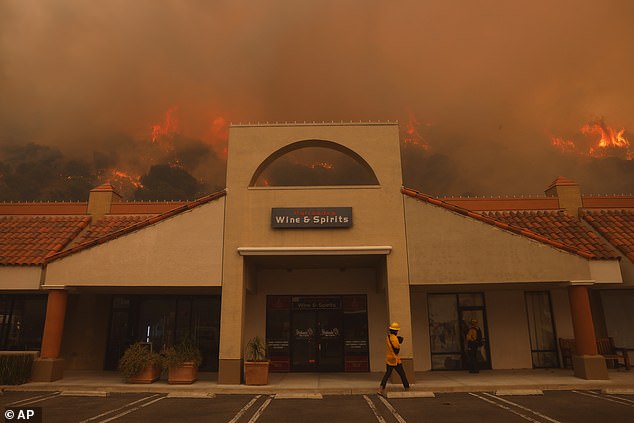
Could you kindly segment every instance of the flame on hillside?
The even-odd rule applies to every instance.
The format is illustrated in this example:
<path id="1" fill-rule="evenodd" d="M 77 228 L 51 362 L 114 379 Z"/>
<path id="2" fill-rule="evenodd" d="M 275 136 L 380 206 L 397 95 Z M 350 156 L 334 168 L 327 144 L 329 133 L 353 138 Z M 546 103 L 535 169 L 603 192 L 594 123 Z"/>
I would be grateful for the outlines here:
<path id="1" fill-rule="evenodd" d="M 625 136 L 625 129 L 616 130 L 606 125 L 603 118 L 599 118 L 585 124 L 580 128 L 580 132 L 584 137 L 572 137 L 568 138 L 553 136 L 551 138 L 551 145 L 563 153 L 568 154 L 576 154 L 593 158 L 616 157 L 620 157 L 631 161 L 634 157 L 634 152 L 629 141 Z"/>
<path id="2" fill-rule="evenodd" d="M 421 124 L 412 113 L 409 113 L 409 118 L 404 131 L 403 142 L 407 144 L 413 144 L 418 146 L 424 150 L 427 151 L 431 149 L 430 145 L 426 143 L 420 133 L 420 129 Z M 426 124 L 426 126 L 430 126 L 430 124 Z"/>
<path id="3" fill-rule="evenodd" d="M 129 184 L 136 188 L 143 188 L 143 185 L 140 180 L 140 176 L 135 176 L 118 169 L 111 169 L 111 176 L 115 183 L 119 181 L 119 184 Z"/>
<path id="4" fill-rule="evenodd" d="M 174 105 L 165 112 L 163 122 L 158 124 L 152 125 L 152 132 L 151 139 L 153 143 L 157 143 L 161 137 L 163 137 L 175 133 L 179 130 L 179 123 L 175 116 L 177 108 Z"/>

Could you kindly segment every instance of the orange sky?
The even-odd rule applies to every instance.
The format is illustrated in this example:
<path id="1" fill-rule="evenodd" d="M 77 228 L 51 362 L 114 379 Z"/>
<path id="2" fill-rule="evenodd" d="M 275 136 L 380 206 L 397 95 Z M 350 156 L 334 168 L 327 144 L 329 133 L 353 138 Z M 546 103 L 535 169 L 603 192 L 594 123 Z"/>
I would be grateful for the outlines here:
<path id="1" fill-rule="evenodd" d="M 175 106 L 182 134 L 216 144 L 223 143 L 213 121 L 221 117 L 230 121 L 399 120 L 405 123 L 412 115 L 421 125 L 420 132 L 433 153 L 448 155 L 458 180 L 450 190 L 540 191 L 561 172 L 560 153 L 550 145 L 551 137 L 579 138 L 582 125 L 600 118 L 631 139 L 634 132 L 634 2 L 629 0 L 523 1 L 475 1 L 279 0 L 246 1 L 118 0 L 97 3 L 78 0 L 44 2 L 5 0 L 0 3 L 0 144 L 31 142 L 59 146 L 66 154 L 89 153 L 108 144 L 117 133 L 149 141 L 153 125 L 162 122 L 166 111 Z M 543 161 L 539 174 L 522 164 L 531 160 Z M 516 185 L 498 190 L 500 181 Z M 480 177 L 480 185 L 467 186 Z"/>

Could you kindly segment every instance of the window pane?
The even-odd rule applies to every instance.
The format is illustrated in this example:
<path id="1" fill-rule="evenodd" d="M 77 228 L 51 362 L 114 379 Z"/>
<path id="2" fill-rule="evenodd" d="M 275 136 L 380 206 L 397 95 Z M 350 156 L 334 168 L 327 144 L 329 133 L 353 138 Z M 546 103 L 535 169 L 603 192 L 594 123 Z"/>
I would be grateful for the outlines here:
<path id="1" fill-rule="evenodd" d="M 428 295 L 429 313 L 430 337 L 431 353 L 454 352 L 458 353 L 461 351 L 460 344 L 460 332 L 457 307 L 456 295 L 451 294 L 449 295 Z"/>

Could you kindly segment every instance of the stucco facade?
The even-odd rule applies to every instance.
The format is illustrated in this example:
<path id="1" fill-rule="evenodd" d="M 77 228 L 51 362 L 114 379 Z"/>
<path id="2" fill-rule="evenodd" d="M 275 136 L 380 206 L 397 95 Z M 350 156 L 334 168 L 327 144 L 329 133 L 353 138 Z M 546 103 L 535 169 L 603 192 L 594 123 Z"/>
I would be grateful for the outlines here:
<path id="1" fill-rule="evenodd" d="M 633 266 L 630 258 L 593 230 L 579 211 L 584 205 L 579 188 L 573 181 L 558 179 L 545 191 L 548 196 L 534 200 L 437 199 L 403 187 L 398 123 L 272 124 L 232 125 L 229 135 L 226 190 L 195 200 L 171 205 L 122 203 L 109 184 L 93 189 L 89 202 L 68 206 L 56 214 L 82 215 L 51 219 L 51 227 L 37 229 L 48 218 L 28 219 L 11 210 L 27 206 L 9 205 L 3 208 L 37 233 L 51 233 L 62 218 L 73 235 L 30 262 L 22 257 L 0 265 L 1 296 L 17 310 L 35 308 L 42 314 L 42 327 L 31 332 L 28 344 L 40 349 L 50 378 L 60 377 L 61 369 L 114 370 L 123 350 L 132 342 L 142 341 L 158 349 L 192 334 L 204 351 L 204 370 L 218 372 L 219 384 L 241 384 L 245 346 L 256 335 L 268 340 L 272 371 L 382 371 L 385 367 L 385 333 L 390 322 L 399 322 L 404 342 L 400 354 L 411 381 L 415 380 L 414 371 L 465 370 L 464 335 L 466 322 L 476 317 L 486 336 L 479 361 L 483 369 L 511 369 L 562 366 L 557 338 L 575 338 L 582 356 L 575 369 L 588 378 L 606 378 L 605 364 L 593 344 L 597 337 L 612 336 L 634 348 L 634 341 L 619 323 L 631 317 Z M 344 175 L 339 183 L 319 184 L 303 182 L 300 171 L 281 183 L 269 183 L 268 173 L 295 152 L 307 151 L 320 172 L 339 171 L 319 156 L 320 152 L 340 154 L 364 176 L 363 182 L 348 184 Z M 28 347 L 16 337 L 2 341 L 13 350 Z M 598 208 L 614 209 L 615 200 L 597 199 Z M 109 230 L 93 236 L 90 231 L 101 226 Z M 286 164 L 297 171 L 296 159 L 287 159 Z"/>

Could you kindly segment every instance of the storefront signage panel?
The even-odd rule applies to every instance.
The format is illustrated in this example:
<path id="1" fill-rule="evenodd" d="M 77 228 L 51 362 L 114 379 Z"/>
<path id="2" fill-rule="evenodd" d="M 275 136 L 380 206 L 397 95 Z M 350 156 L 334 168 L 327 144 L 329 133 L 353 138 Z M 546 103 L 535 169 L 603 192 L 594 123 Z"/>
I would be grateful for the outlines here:
<path id="1" fill-rule="evenodd" d="M 276 229 L 293 228 L 346 228 L 352 226 L 352 207 L 325 207 L 323 208 L 272 208 L 271 215 L 271 227 Z"/>

